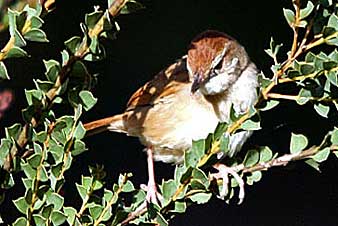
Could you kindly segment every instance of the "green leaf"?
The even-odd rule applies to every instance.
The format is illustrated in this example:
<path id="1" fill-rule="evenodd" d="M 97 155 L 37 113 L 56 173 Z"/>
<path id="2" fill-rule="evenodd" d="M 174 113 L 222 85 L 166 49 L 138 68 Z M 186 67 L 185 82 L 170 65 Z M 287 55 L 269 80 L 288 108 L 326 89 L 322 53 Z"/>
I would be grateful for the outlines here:
<path id="1" fill-rule="evenodd" d="M 5 59 L 6 58 L 15 58 L 24 57 L 28 55 L 26 51 L 19 47 L 15 46 L 13 46 L 6 55 Z"/>
<path id="2" fill-rule="evenodd" d="M 273 154 L 270 148 L 266 146 L 262 147 L 261 146 L 260 155 L 259 162 L 266 162 L 271 160 L 273 156 Z"/>
<path id="3" fill-rule="evenodd" d="M 293 26 L 293 24 L 295 20 L 295 15 L 293 11 L 292 10 L 283 8 L 283 10 L 284 16 L 290 26 Z"/>
<path id="4" fill-rule="evenodd" d="M 14 37 L 15 42 L 14 45 L 18 47 L 22 47 L 26 46 L 26 42 L 22 36 L 19 31 L 15 30 Z"/>
<path id="5" fill-rule="evenodd" d="M 51 217 L 52 223 L 56 226 L 61 225 L 66 221 L 67 217 L 60 211 L 53 211 L 51 215 Z"/>
<path id="6" fill-rule="evenodd" d="M 227 123 L 223 122 L 219 122 L 214 132 L 214 140 L 216 140 L 220 138 L 221 138 L 226 131 L 228 127 Z"/>
<path id="7" fill-rule="evenodd" d="M 257 162 L 258 164 L 259 158 L 260 156 L 258 151 L 256 150 L 249 150 L 246 155 L 244 159 L 243 163 L 245 166 L 246 167 L 250 167 L 256 164 Z"/>
<path id="8" fill-rule="evenodd" d="M 85 64 L 80 61 L 76 61 L 73 65 L 71 72 L 71 76 L 73 77 L 77 77 L 87 79 L 87 78 L 89 74 L 89 73 L 85 65 Z"/>
<path id="9" fill-rule="evenodd" d="M 82 185 L 88 192 L 92 186 L 93 182 L 93 179 L 95 178 L 87 176 L 82 176 L 81 181 L 82 181 Z"/>
<path id="10" fill-rule="evenodd" d="M 14 11 L 9 8 L 8 9 L 8 15 L 9 31 L 11 36 L 14 36 L 14 34 L 17 28 L 16 23 L 16 17 L 18 16 L 18 12 Z"/>
<path id="11" fill-rule="evenodd" d="M 338 16 L 334 14 L 331 14 L 328 21 L 328 27 L 331 27 L 336 29 L 337 31 L 338 29 Z"/>
<path id="12" fill-rule="evenodd" d="M 57 193 L 50 193 L 47 197 L 47 204 L 53 204 L 54 206 L 54 210 L 60 210 L 63 206 L 64 202 L 64 198 L 60 195 Z"/>
<path id="13" fill-rule="evenodd" d="M 61 53 L 62 57 L 62 65 L 66 65 L 69 59 L 69 53 L 65 50 L 64 49 Z"/>
<path id="14" fill-rule="evenodd" d="M 4 162 L 6 158 L 9 153 L 10 149 L 12 145 L 12 140 L 8 138 L 3 138 L 1 139 L 0 152 L 0 166 L 3 166 Z"/>
<path id="15" fill-rule="evenodd" d="M 8 73 L 5 65 L 1 60 L 0 62 L 0 78 L 3 79 L 8 79 L 9 81 L 10 77 L 8 75 Z"/>
<path id="16" fill-rule="evenodd" d="M 80 122 L 79 122 L 75 130 L 74 135 L 75 138 L 80 139 L 84 138 L 86 131 L 82 123 Z"/>
<path id="17" fill-rule="evenodd" d="M 31 157 L 30 156 L 27 160 L 30 166 L 35 169 L 40 165 L 42 157 L 42 155 L 38 153 L 33 154 Z"/>
<path id="18" fill-rule="evenodd" d="M 14 140 L 18 140 L 20 134 L 22 130 L 22 125 L 18 123 L 15 124 L 9 127 L 5 128 L 6 138 L 13 138 Z"/>
<path id="19" fill-rule="evenodd" d="M 171 212 L 178 213 L 184 213 L 186 211 L 187 205 L 185 202 L 181 202 L 177 201 L 176 200 L 174 210 L 169 211 Z"/>
<path id="20" fill-rule="evenodd" d="M 29 179 L 34 179 L 36 176 L 36 170 L 35 170 L 27 163 L 25 163 L 21 165 L 21 167 L 26 175 Z"/>
<path id="21" fill-rule="evenodd" d="M 307 21 L 306 20 L 302 20 L 298 23 L 298 27 L 305 28 L 307 25 Z"/>
<path id="22" fill-rule="evenodd" d="M 91 109 L 96 103 L 97 102 L 97 98 L 94 97 L 90 91 L 84 90 L 80 92 L 79 95 L 83 103 L 84 109 L 87 111 Z"/>
<path id="23" fill-rule="evenodd" d="M 313 161 L 314 159 L 315 161 L 320 163 L 321 162 L 326 161 L 330 153 L 330 147 L 328 147 L 324 148 L 323 150 L 321 150 L 312 157 Z"/>
<path id="24" fill-rule="evenodd" d="M 197 168 L 193 169 L 192 173 L 192 177 L 197 180 L 201 182 L 204 186 L 205 188 L 209 187 L 210 183 L 210 182 L 207 176 L 206 175 L 201 169 L 200 169 Z"/>
<path id="25" fill-rule="evenodd" d="M 85 23 L 89 29 L 95 28 L 94 27 L 101 17 L 102 17 L 103 13 L 102 11 L 96 11 L 85 15 Z"/>
<path id="26" fill-rule="evenodd" d="M 205 140 L 203 139 L 199 139 L 201 140 L 193 141 L 192 143 L 191 152 L 195 153 L 197 157 L 198 158 L 202 157 L 204 155 L 205 151 Z"/>
<path id="27" fill-rule="evenodd" d="M 42 91 L 43 93 L 47 93 L 52 87 L 53 89 L 54 84 L 53 82 L 47 81 L 42 81 L 38 79 L 36 80 L 34 80 L 35 85 L 37 89 Z"/>
<path id="28" fill-rule="evenodd" d="M 39 102 L 41 101 L 44 95 L 42 91 L 40 90 L 25 90 L 25 94 L 28 105 L 32 105 L 36 106 L 36 104 L 40 104 Z"/>
<path id="29" fill-rule="evenodd" d="M 329 71 L 326 75 L 328 80 L 330 81 L 330 83 L 338 87 L 338 82 L 337 73 L 333 71 Z"/>
<path id="30" fill-rule="evenodd" d="M 51 214 L 54 207 L 53 205 L 44 205 L 43 209 L 42 210 L 41 215 L 45 218 L 49 218 Z"/>
<path id="31" fill-rule="evenodd" d="M 325 39 L 325 43 L 329 45 L 331 45 L 338 46 L 338 38 L 333 38 L 331 39 L 327 40 L 329 39 Z"/>
<path id="32" fill-rule="evenodd" d="M 73 225 L 77 212 L 76 209 L 75 209 L 72 207 L 63 207 L 64 214 L 67 216 L 67 221 L 69 225 Z"/>
<path id="33" fill-rule="evenodd" d="M 87 195 L 87 189 L 83 186 L 76 183 L 76 187 L 78 191 L 78 193 L 79 193 L 82 200 L 84 200 Z"/>
<path id="34" fill-rule="evenodd" d="M 210 199 L 212 195 L 211 193 L 198 193 L 196 194 L 195 194 L 189 197 L 192 201 L 197 203 L 198 204 L 202 204 L 207 203 Z"/>
<path id="35" fill-rule="evenodd" d="M 312 159 L 309 159 L 304 162 L 307 164 L 319 172 L 320 172 L 319 165 L 319 163 L 318 163 Z"/>
<path id="36" fill-rule="evenodd" d="M 71 154 L 72 153 L 67 153 L 65 154 L 69 157 L 67 157 L 65 162 L 64 163 L 64 169 L 67 170 L 69 169 L 72 163 L 73 158 Z"/>
<path id="37" fill-rule="evenodd" d="M 130 180 L 127 180 L 122 189 L 122 192 L 131 192 L 135 190 L 134 186 Z"/>
<path id="38" fill-rule="evenodd" d="M 229 139 L 229 134 L 223 134 L 225 135 L 221 136 L 220 141 L 220 148 L 219 146 L 220 151 L 224 153 L 225 154 L 227 154 L 229 151 L 229 143 L 230 137 Z"/>
<path id="39" fill-rule="evenodd" d="M 38 214 L 33 214 L 33 218 L 36 225 L 42 226 L 47 225 L 46 218 L 45 218 Z"/>
<path id="40" fill-rule="evenodd" d="M 165 203 L 164 202 L 163 206 L 166 206 L 168 203 L 170 199 L 174 194 L 175 193 L 177 188 L 176 183 L 174 180 L 171 179 L 167 181 L 163 181 L 162 184 L 161 189 L 162 193 Z"/>
<path id="41" fill-rule="evenodd" d="M 40 180 L 40 181 L 44 182 L 48 181 L 48 177 L 46 169 L 44 166 L 42 166 L 39 168 Z"/>
<path id="42" fill-rule="evenodd" d="M 63 148 L 62 146 L 57 144 L 52 144 L 54 145 L 50 145 L 49 149 L 48 149 L 52 155 L 54 159 L 56 162 L 57 163 L 61 162 L 63 159 L 63 152 L 64 154 Z"/>
<path id="43" fill-rule="evenodd" d="M 337 145 L 338 143 L 338 128 L 335 127 L 333 131 L 330 139 L 331 143 Z"/>
<path id="44" fill-rule="evenodd" d="M 122 14 L 128 14 L 133 13 L 140 10 L 145 8 L 142 4 L 133 0 L 129 0 L 126 4 L 122 9 L 120 12 Z"/>
<path id="45" fill-rule="evenodd" d="M 90 203 L 93 205 L 90 205 L 89 210 L 90 214 L 94 220 L 98 219 L 103 210 L 103 207 L 97 204 L 93 203 Z"/>
<path id="46" fill-rule="evenodd" d="M 302 88 L 299 93 L 298 96 L 300 97 L 296 100 L 297 104 L 302 105 L 303 105 L 309 101 L 311 96 L 312 96 L 311 92 L 310 91 L 303 88 Z"/>
<path id="47" fill-rule="evenodd" d="M 30 20 L 31 20 L 31 27 L 33 28 L 37 28 L 37 29 L 41 27 L 43 24 L 44 23 L 42 19 L 37 16 L 33 16 Z"/>
<path id="48" fill-rule="evenodd" d="M 243 124 L 242 124 L 240 128 L 241 128 L 245 130 L 257 130 L 261 129 L 260 122 L 258 121 L 254 121 L 251 119 L 246 120 Z"/>
<path id="49" fill-rule="evenodd" d="M 103 182 L 102 182 L 98 180 L 96 180 L 95 182 L 94 180 L 93 190 L 95 191 L 101 189 L 103 186 L 104 185 Z"/>
<path id="50" fill-rule="evenodd" d="M 185 183 L 186 181 L 187 180 L 191 177 L 193 169 L 192 167 L 185 167 L 183 172 L 182 173 L 181 177 L 180 178 L 180 183 Z"/>
<path id="51" fill-rule="evenodd" d="M 329 114 L 330 107 L 328 106 L 326 106 L 320 103 L 317 104 L 316 105 L 315 103 L 314 108 L 319 115 L 323 117 L 327 118 L 328 112 Z"/>
<path id="52" fill-rule="evenodd" d="M 313 73 L 315 71 L 315 67 L 311 64 L 305 63 L 307 64 L 301 64 L 300 67 L 300 71 L 303 75 L 307 75 Z"/>
<path id="53" fill-rule="evenodd" d="M 310 1 L 308 1 L 307 4 L 307 6 L 303 9 L 300 10 L 300 19 L 303 19 L 309 16 L 313 10 L 314 8 L 314 6 L 312 2 Z"/>
<path id="54" fill-rule="evenodd" d="M 34 180 L 26 178 L 22 178 L 23 183 L 26 189 L 26 190 L 32 187 L 32 181 Z"/>
<path id="55" fill-rule="evenodd" d="M 266 77 L 263 73 L 260 73 L 256 76 L 258 76 L 258 80 L 261 87 L 261 88 L 265 88 L 270 85 L 271 82 L 273 82 L 272 80 Z"/>
<path id="56" fill-rule="evenodd" d="M 24 34 L 24 38 L 27 40 L 37 42 L 49 42 L 49 40 L 48 40 L 46 35 L 45 32 L 40 29 L 34 28 L 32 28 L 32 29 L 28 31 L 28 32 Z"/>
<path id="57" fill-rule="evenodd" d="M 64 43 L 68 50 L 70 50 L 70 52 L 74 54 L 78 49 L 81 43 L 81 37 L 77 36 L 75 36 L 66 41 Z"/>
<path id="58" fill-rule="evenodd" d="M 247 177 L 247 184 L 249 185 L 253 185 L 253 183 L 260 181 L 260 180 L 262 177 L 262 172 L 260 171 L 255 171 L 254 173 L 253 171 L 251 175 Z"/>
<path id="59" fill-rule="evenodd" d="M 308 140 L 307 139 L 304 135 L 300 134 L 296 134 L 292 133 L 291 137 L 290 146 L 290 152 L 294 154 L 301 152 L 308 144 Z"/>
<path id="60" fill-rule="evenodd" d="M 191 167 L 195 167 L 199 160 L 204 154 L 205 148 L 205 140 L 201 139 L 202 140 L 194 141 L 192 143 L 192 148 L 187 151 L 186 151 L 184 156 L 185 158 L 185 163 L 186 167 L 193 166 Z"/>
<path id="61" fill-rule="evenodd" d="M 330 70 L 335 68 L 336 66 L 337 68 L 338 63 L 334 61 L 325 61 L 324 63 L 323 61 L 323 66 L 324 70 Z"/>
<path id="62" fill-rule="evenodd" d="M 76 141 L 75 139 L 74 145 L 74 149 L 72 151 L 72 155 L 75 156 L 76 156 L 82 153 L 88 149 L 85 147 L 85 143 L 82 141 L 77 139 Z"/>
<path id="63" fill-rule="evenodd" d="M 47 132 L 45 131 L 41 131 L 38 133 L 34 133 L 33 138 L 33 142 L 38 142 L 42 143 L 46 141 L 47 137 Z"/>
<path id="64" fill-rule="evenodd" d="M 54 60 L 50 60 L 46 61 L 45 60 L 43 61 L 46 69 L 46 73 L 45 73 L 48 80 L 54 83 L 55 83 L 56 79 L 57 78 L 59 73 L 61 69 L 59 62 L 58 62 Z"/>
<path id="65" fill-rule="evenodd" d="M 107 203 L 110 202 L 111 202 L 111 201 L 114 197 L 114 193 L 112 191 L 105 189 L 104 190 L 104 199 Z M 116 201 L 112 202 L 115 203 L 115 202 Z M 117 202 L 117 199 L 116 200 Z"/>
<path id="66" fill-rule="evenodd" d="M 25 197 L 19 197 L 19 198 L 13 201 L 13 202 L 16 207 L 21 213 L 26 214 L 27 209 L 28 211 L 29 206 L 27 202 L 26 201 Z"/>
<path id="67" fill-rule="evenodd" d="M 156 223 L 160 226 L 168 226 L 169 224 L 168 222 L 163 215 L 159 212 L 158 212 L 156 216 Z"/>
<path id="68" fill-rule="evenodd" d="M 269 100 L 265 102 L 265 106 L 264 107 L 259 109 L 261 111 L 266 111 L 270 110 L 278 105 L 280 102 L 276 100 Z"/>
<path id="69" fill-rule="evenodd" d="M 13 226 L 26 226 L 27 225 L 27 221 L 26 218 L 22 217 L 18 218 L 13 224 Z"/>

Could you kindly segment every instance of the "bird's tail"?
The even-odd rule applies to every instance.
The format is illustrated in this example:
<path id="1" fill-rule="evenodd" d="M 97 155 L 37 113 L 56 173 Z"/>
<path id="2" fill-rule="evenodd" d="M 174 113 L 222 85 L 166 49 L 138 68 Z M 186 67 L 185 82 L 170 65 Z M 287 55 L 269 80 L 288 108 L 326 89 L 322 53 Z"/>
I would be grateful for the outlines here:
<path id="1" fill-rule="evenodd" d="M 100 133 L 106 131 L 111 131 L 123 133 L 127 133 L 126 132 L 123 121 L 123 115 L 125 114 L 118 114 L 120 115 L 116 115 L 109 117 L 101 119 L 91 122 L 84 124 L 84 128 L 86 129 L 86 135 L 88 136 Z"/>

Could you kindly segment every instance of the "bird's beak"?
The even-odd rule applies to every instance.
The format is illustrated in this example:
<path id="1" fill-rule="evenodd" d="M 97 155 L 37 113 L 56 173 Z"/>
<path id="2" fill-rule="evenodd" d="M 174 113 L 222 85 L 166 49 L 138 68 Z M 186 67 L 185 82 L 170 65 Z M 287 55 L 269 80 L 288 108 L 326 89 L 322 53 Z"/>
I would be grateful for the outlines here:
<path id="1" fill-rule="evenodd" d="M 202 85 L 203 80 L 202 76 L 200 74 L 196 74 L 194 77 L 194 78 L 191 88 L 191 93 L 195 93 L 200 87 L 201 83 Z"/>

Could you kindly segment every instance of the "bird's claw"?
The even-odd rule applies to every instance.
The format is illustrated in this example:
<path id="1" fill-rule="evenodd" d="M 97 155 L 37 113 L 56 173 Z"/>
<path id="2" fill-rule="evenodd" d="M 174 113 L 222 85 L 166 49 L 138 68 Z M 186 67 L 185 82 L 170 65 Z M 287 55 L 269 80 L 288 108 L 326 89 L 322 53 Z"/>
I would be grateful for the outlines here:
<path id="1" fill-rule="evenodd" d="M 148 184 L 149 185 L 141 184 L 140 187 L 142 190 L 146 191 L 146 202 L 149 203 L 153 203 L 160 206 L 163 200 L 163 196 L 157 191 L 156 185 L 152 185 Z"/>
<path id="2" fill-rule="evenodd" d="M 213 167 L 219 172 L 211 174 L 210 173 L 211 179 L 217 179 L 215 180 L 222 179 L 222 188 L 220 192 L 219 190 L 219 197 L 223 199 L 224 199 L 227 194 L 228 194 L 229 178 L 229 174 L 233 176 L 234 180 L 235 179 L 239 186 L 239 192 L 238 196 L 239 200 L 238 204 L 240 204 L 243 202 L 245 195 L 245 191 L 244 186 L 245 184 L 243 180 L 238 174 L 238 173 L 231 168 L 226 166 L 223 164 L 215 164 Z"/>

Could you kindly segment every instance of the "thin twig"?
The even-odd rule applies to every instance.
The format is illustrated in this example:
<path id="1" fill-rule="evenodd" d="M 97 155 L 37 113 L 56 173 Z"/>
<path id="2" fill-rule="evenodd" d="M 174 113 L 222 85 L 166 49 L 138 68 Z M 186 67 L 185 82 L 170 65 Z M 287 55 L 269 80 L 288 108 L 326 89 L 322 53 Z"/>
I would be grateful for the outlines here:
<path id="1" fill-rule="evenodd" d="M 233 169 L 237 171 L 238 172 L 240 171 L 244 173 L 251 173 L 257 171 L 267 170 L 270 168 L 278 166 L 284 166 L 288 164 L 290 162 L 295 161 L 312 158 L 320 149 L 318 146 L 313 146 L 305 150 L 295 154 L 286 154 L 282 156 L 275 159 L 270 160 L 270 161 L 258 163 L 259 164 L 250 167 L 246 167 L 242 165 L 233 167 Z M 333 145 L 329 148 L 332 152 L 338 150 L 338 146 Z"/>

